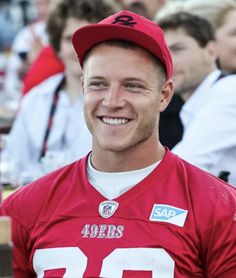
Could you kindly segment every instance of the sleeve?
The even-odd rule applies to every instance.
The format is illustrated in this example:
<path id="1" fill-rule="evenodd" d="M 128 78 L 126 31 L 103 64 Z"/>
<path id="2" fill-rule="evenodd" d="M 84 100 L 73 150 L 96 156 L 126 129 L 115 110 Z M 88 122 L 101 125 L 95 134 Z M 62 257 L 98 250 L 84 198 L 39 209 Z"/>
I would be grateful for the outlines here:
<path id="1" fill-rule="evenodd" d="M 225 202 L 219 202 L 217 209 L 215 206 L 215 215 L 211 221 L 213 223 L 211 227 L 201 235 L 201 248 L 202 260 L 204 264 L 205 273 L 206 277 L 215 278 L 225 278 L 234 277 L 236 270 L 236 194 L 228 198 L 226 193 L 225 195 Z"/>
<path id="2" fill-rule="evenodd" d="M 30 109 L 34 109 L 32 96 L 27 96 L 23 99 L 21 107 L 14 122 L 11 130 L 8 136 L 6 147 L 2 155 L 7 158 L 11 162 L 13 166 L 15 175 L 18 176 L 21 172 L 30 169 L 32 173 L 35 168 L 35 175 L 39 171 L 40 167 L 38 164 L 36 157 L 37 155 L 34 150 L 32 143 L 32 139 L 29 130 L 29 123 L 34 124 L 34 118 Z"/>
<path id="3" fill-rule="evenodd" d="M 228 151 L 235 147 L 236 137 L 236 127 L 235 123 L 236 113 L 235 91 L 231 90 L 225 91 L 215 92 L 214 100 L 212 96 L 201 110 L 197 113 L 187 129 L 185 130 L 183 138 L 172 150 L 173 152 L 189 162 L 199 167 L 204 170 L 208 171 L 215 175 L 219 175 L 218 170 L 219 165 L 216 165 L 222 157 L 227 154 Z M 223 97 L 220 93 L 224 94 Z M 213 171 L 217 171 L 217 174 Z"/>
<path id="4" fill-rule="evenodd" d="M 13 252 L 13 263 L 14 277 L 17 278 L 27 278 L 34 277 L 34 276 L 28 269 L 28 264 L 29 256 L 27 252 L 26 244 L 27 238 L 27 232 L 25 228 L 21 225 L 18 222 L 11 213 L 8 213 L 9 209 L 6 209 L 4 205 L 6 201 L 4 201 L 2 205 L 0 205 L 0 216 L 6 215 L 11 217 L 12 221 L 12 230 Z"/>
<path id="5" fill-rule="evenodd" d="M 21 168 L 22 161 L 24 161 L 24 164 L 27 164 L 29 160 L 30 155 L 29 151 L 30 149 L 29 145 L 30 147 L 29 141 L 27 135 L 27 128 L 25 124 L 26 111 L 27 107 L 26 108 L 23 102 L 18 114 L 17 115 L 11 130 L 9 134 L 5 150 L 4 151 L 3 155 L 7 157 L 14 165 L 16 171 L 18 172 L 22 169 Z"/>

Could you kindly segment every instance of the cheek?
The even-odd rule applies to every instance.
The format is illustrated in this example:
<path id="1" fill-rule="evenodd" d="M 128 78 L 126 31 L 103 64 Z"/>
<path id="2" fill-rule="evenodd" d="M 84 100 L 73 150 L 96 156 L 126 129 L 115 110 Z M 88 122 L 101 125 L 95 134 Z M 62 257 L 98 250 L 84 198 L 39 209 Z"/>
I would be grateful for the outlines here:
<path id="1" fill-rule="evenodd" d="M 190 65 L 192 65 L 193 61 L 191 60 L 192 58 L 192 53 L 191 53 L 184 52 L 180 53 L 173 55 L 174 69 L 181 69 L 183 70 Z"/>
<path id="2" fill-rule="evenodd" d="M 59 54 L 62 60 L 69 59 L 67 58 L 73 57 L 76 61 L 76 55 L 74 49 L 71 47 L 72 46 L 65 43 L 61 45 L 60 53 Z"/>
<path id="3" fill-rule="evenodd" d="M 94 105 L 92 101 L 91 100 L 91 99 L 84 97 L 84 108 L 83 106 L 84 116 L 88 127 L 89 125 L 90 127 L 90 120 L 92 117 L 92 116 L 94 109 Z"/>
<path id="4" fill-rule="evenodd" d="M 88 113 L 89 113 L 95 109 L 98 105 L 99 101 L 94 95 L 89 93 L 85 93 L 84 96 L 84 110 Z"/>
<path id="5" fill-rule="evenodd" d="M 152 117 L 156 117 L 157 113 L 158 114 L 160 103 L 160 97 L 154 97 L 147 101 L 143 101 L 139 109 L 144 116 L 145 117 L 147 116 L 145 115 L 150 115 Z"/>
<path id="6" fill-rule="evenodd" d="M 93 104 L 93 102 L 91 98 L 85 93 L 84 96 L 84 110 L 87 111 Z"/>
<path id="7" fill-rule="evenodd" d="M 236 51 L 236 39 L 234 40 L 233 40 L 229 38 L 224 38 L 226 39 L 222 39 L 218 40 L 217 44 L 218 50 L 219 55 L 221 56 L 228 57 L 226 56 L 231 56 L 232 52 L 232 51 Z"/>

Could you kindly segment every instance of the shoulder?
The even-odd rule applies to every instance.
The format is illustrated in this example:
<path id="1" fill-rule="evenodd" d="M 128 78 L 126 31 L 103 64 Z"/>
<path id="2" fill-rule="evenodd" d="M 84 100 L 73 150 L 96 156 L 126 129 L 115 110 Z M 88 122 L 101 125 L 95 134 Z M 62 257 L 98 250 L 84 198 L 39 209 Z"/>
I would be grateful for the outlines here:
<path id="1" fill-rule="evenodd" d="M 177 170 L 185 176 L 185 181 L 189 183 L 190 187 L 196 188 L 195 187 L 191 185 L 198 184 L 197 190 L 201 189 L 212 192 L 211 191 L 213 185 L 214 185 L 216 192 L 223 190 L 224 192 L 224 190 L 234 193 L 232 194 L 236 194 L 236 188 L 228 184 L 222 180 L 205 171 L 181 158 L 177 155 L 171 152 L 171 155 L 175 158 Z"/>
<path id="2" fill-rule="evenodd" d="M 46 94 L 51 94 L 53 92 L 64 76 L 64 74 L 62 73 L 58 73 L 46 79 L 40 83 L 31 90 L 30 90 L 26 96 L 27 96 L 33 93 L 34 94 L 36 94 L 37 91 L 37 95 L 40 91 L 40 93 L 45 95 Z"/>
<path id="3" fill-rule="evenodd" d="M 23 104 L 25 103 L 29 103 L 36 102 L 36 97 L 38 100 L 43 99 L 52 96 L 56 88 L 64 76 L 63 73 L 59 73 L 50 77 L 43 81 L 28 92 L 23 98 Z"/>
<path id="4" fill-rule="evenodd" d="M 86 157 L 80 160 L 68 165 L 61 168 L 45 176 L 18 190 L 12 194 L 6 199 L 2 202 L 1 209 L 4 215 L 8 215 L 23 226 L 29 229 L 34 226 L 38 222 L 43 222 L 47 220 L 55 210 L 58 205 L 69 190 L 73 190 L 74 182 L 82 173 L 84 168 Z"/>
<path id="5" fill-rule="evenodd" d="M 215 93 L 213 94 L 218 94 L 216 93 L 223 95 L 221 94 L 227 95 L 227 97 L 230 95 L 234 96 L 235 102 L 236 102 L 235 94 L 236 78 L 236 74 L 232 74 L 228 75 L 215 82 L 211 88 L 211 90 Z M 221 101 L 225 99 L 227 100 L 228 99 L 224 97 L 223 97 L 219 100 Z M 212 95 L 212 99 L 214 96 L 215 95 Z M 232 98 L 229 99 L 232 101 Z"/>
<path id="6" fill-rule="evenodd" d="M 199 168 L 176 156 L 176 171 L 180 179 L 183 183 L 183 186 L 187 186 L 191 199 L 194 203 L 194 208 L 198 207 L 198 211 L 202 211 L 209 209 L 214 213 L 218 213 L 218 217 L 220 218 L 220 215 L 230 214 L 236 211 L 236 188 L 230 185 L 218 178 L 205 171 L 204 171 Z"/>

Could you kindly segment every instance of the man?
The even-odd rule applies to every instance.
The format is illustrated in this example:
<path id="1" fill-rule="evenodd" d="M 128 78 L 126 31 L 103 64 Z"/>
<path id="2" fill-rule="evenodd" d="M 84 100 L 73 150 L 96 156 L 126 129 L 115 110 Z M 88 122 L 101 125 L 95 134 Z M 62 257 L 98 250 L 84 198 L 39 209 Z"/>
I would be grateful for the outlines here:
<path id="1" fill-rule="evenodd" d="M 235 230 L 235 217 L 236 193 L 234 188 L 178 158 L 160 144 L 157 135 L 159 113 L 165 109 L 171 99 L 173 87 L 171 79 L 172 69 L 171 56 L 164 39 L 162 30 L 152 22 L 132 12 L 122 11 L 105 19 L 98 24 L 94 24 L 79 28 L 73 35 L 73 44 L 84 70 L 83 81 L 86 122 L 93 136 L 92 152 L 83 159 L 50 174 L 10 196 L 2 205 L 0 214 L 13 217 L 13 231 L 15 271 L 25 277 L 43 276 L 58 277 L 106 277 L 231 277 L 236 272 L 235 254 L 236 247 Z"/>
<path id="2" fill-rule="evenodd" d="M 236 75 L 223 76 L 216 66 L 217 54 L 215 45 L 214 34 L 210 25 L 207 21 L 196 16 L 185 13 L 178 13 L 166 17 L 159 22 L 160 26 L 164 29 L 167 42 L 173 56 L 174 64 L 173 79 L 175 83 L 175 94 L 180 96 L 186 102 L 181 109 L 180 116 L 184 129 L 183 138 L 172 150 L 172 151 L 191 163 L 217 176 L 227 172 L 229 176 L 228 182 L 236 186 L 236 127 L 235 123 L 236 113 L 236 100 L 235 95 Z"/>

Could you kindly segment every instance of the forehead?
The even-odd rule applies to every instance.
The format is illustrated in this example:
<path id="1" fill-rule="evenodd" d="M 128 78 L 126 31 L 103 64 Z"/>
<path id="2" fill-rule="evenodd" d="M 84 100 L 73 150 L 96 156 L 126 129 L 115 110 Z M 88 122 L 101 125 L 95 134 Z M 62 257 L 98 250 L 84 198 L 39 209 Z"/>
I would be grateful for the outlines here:
<path id="1" fill-rule="evenodd" d="M 174 29 L 170 28 L 172 29 L 167 29 L 165 32 L 165 38 L 169 47 L 170 47 L 174 44 L 180 43 L 183 44 L 198 44 L 196 39 L 188 34 L 187 33 L 183 28 L 178 28 Z"/>
<path id="2" fill-rule="evenodd" d="M 151 67 L 153 70 L 154 64 L 155 66 L 153 59 L 149 53 L 145 50 L 138 46 L 134 48 L 128 47 L 129 48 L 115 45 L 110 45 L 105 43 L 101 43 L 91 49 L 84 62 L 85 69 L 91 64 L 95 63 L 101 65 L 101 62 L 105 66 L 109 66 L 116 65 L 122 68 L 127 67 L 131 68 L 138 65 L 145 67 Z M 141 71 L 143 69 L 137 68 Z"/>
<path id="3" fill-rule="evenodd" d="M 116 75 L 124 76 L 127 75 L 133 75 L 141 77 L 146 78 L 148 74 L 156 74 L 155 68 L 156 68 L 155 64 L 150 54 L 145 50 L 140 47 L 134 48 L 125 48 L 118 46 L 112 46 L 102 43 L 93 48 L 88 55 L 85 60 L 84 65 L 84 72 L 88 74 L 97 74 L 102 73 L 107 75 L 105 76 Z"/>

